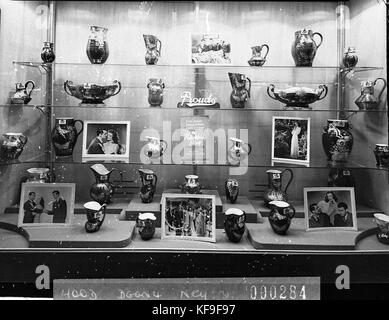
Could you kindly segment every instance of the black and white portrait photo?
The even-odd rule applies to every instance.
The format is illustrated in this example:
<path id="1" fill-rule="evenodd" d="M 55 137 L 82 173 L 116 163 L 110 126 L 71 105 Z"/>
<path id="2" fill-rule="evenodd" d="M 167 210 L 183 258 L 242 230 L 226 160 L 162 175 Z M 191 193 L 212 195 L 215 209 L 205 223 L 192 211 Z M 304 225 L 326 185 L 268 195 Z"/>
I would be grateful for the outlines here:
<path id="1" fill-rule="evenodd" d="M 334 229 L 357 230 L 357 221 L 354 188 L 344 187 L 316 187 L 314 188 L 304 188 L 304 209 L 306 225 L 306 230 L 329 229 Z"/>
<path id="2" fill-rule="evenodd" d="M 83 160 L 119 160 L 125 162 L 129 162 L 130 132 L 130 121 L 84 121 L 85 129 L 83 132 L 83 155 L 82 153 Z"/>
<path id="3" fill-rule="evenodd" d="M 57 224 L 67 225 L 71 224 L 74 207 L 75 191 L 75 184 L 71 183 L 31 183 L 27 182 L 22 184 L 22 189 L 20 202 L 18 226 L 37 226 Z"/>
<path id="4" fill-rule="evenodd" d="M 192 47 L 191 58 L 192 64 L 212 64 L 216 65 L 223 64 L 232 64 L 231 55 L 231 46 L 228 40 L 222 38 L 219 34 L 191 34 L 191 43 Z"/>
<path id="5" fill-rule="evenodd" d="M 215 197 L 208 195 L 188 194 L 184 195 L 170 194 L 164 194 L 162 201 L 162 239 L 176 239 L 197 240 L 211 242 L 216 242 Z"/>
<path id="6" fill-rule="evenodd" d="M 310 118 L 280 117 L 273 117 L 272 124 L 272 162 L 299 163 L 304 165 L 308 165 L 310 160 Z"/>

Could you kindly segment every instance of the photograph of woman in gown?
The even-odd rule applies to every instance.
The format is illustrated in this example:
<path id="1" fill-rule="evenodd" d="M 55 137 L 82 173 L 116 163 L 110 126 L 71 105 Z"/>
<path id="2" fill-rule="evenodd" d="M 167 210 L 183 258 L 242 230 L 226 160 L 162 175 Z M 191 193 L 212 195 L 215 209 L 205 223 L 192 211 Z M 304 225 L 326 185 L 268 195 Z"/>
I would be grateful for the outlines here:
<path id="1" fill-rule="evenodd" d="M 273 117 L 272 149 L 272 161 L 277 162 L 291 162 L 296 163 L 309 164 L 309 148 L 310 118 L 280 117 Z"/>
<path id="2" fill-rule="evenodd" d="M 117 131 L 110 128 L 107 132 L 107 136 L 106 141 L 103 145 L 103 149 L 105 154 L 122 154 L 125 152 L 124 148 L 119 142 L 119 135 Z"/>

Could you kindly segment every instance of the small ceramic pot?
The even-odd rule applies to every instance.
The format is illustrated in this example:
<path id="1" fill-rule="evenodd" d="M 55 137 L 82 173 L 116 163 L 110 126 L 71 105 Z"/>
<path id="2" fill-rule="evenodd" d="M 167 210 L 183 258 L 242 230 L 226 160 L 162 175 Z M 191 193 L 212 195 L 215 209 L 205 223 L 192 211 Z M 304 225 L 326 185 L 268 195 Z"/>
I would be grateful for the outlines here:
<path id="1" fill-rule="evenodd" d="M 290 226 L 291 221 L 295 214 L 295 210 L 293 206 L 284 201 L 280 201 L 276 200 L 269 203 L 271 210 L 269 214 L 269 221 L 272 228 L 274 232 L 280 235 L 285 235 Z"/>
<path id="2" fill-rule="evenodd" d="M 156 216 L 152 213 L 140 213 L 137 218 L 136 221 L 137 226 L 140 236 L 143 240 L 150 240 L 153 236 L 155 232 Z"/>
<path id="3" fill-rule="evenodd" d="M 246 215 L 244 211 L 240 209 L 236 208 L 230 208 L 225 211 L 224 229 L 228 238 L 231 242 L 239 242 L 241 239 L 244 233 L 245 229 Z"/>
<path id="4" fill-rule="evenodd" d="M 97 202 L 95 201 L 92 201 L 88 202 L 83 205 L 86 211 L 87 219 L 88 220 L 85 224 L 85 228 L 86 232 L 91 233 L 98 231 L 102 225 L 104 221 L 106 213 L 105 212 L 106 208 L 105 204 L 101 205 Z"/>
<path id="5" fill-rule="evenodd" d="M 384 244 L 389 244 L 389 216 L 381 213 L 375 213 L 374 215 L 374 219 L 378 226 L 379 230 L 377 234 L 377 237 L 380 242 Z"/>

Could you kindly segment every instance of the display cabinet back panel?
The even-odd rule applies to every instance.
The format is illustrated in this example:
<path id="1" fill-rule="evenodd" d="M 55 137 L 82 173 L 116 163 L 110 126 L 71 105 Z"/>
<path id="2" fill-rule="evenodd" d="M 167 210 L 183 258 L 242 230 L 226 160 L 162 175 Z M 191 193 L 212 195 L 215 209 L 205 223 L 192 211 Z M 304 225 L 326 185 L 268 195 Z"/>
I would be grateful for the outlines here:
<path id="1" fill-rule="evenodd" d="M 295 31 L 305 28 L 322 33 L 324 39 L 323 44 L 318 50 L 314 64 L 320 66 L 334 66 L 337 62 L 337 45 L 336 2 L 309 3 L 305 2 L 259 2 L 255 3 L 223 2 L 113 2 L 77 2 L 67 1 L 57 3 L 56 48 L 58 62 L 89 63 L 85 52 L 90 26 L 103 26 L 108 28 L 107 38 L 110 52 L 107 63 L 135 64 L 144 63 L 145 47 L 142 34 L 155 34 L 162 42 L 161 57 L 158 64 L 190 64 L 191 34 L 220 34 L 221 38 L 231 41 L 232 60 L 235 65 L 246 65 L 251 55 L 251 47 L 265 43 L 271 48 L 265 65 L 294 65 L 290 51 Z"/>

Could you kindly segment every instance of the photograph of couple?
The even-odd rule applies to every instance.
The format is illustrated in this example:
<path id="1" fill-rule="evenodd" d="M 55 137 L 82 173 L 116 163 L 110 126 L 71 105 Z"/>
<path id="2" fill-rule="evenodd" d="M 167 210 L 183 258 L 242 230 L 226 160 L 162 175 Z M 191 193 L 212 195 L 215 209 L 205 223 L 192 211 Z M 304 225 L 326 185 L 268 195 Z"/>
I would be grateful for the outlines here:
<path id="1" fill-rule="evenodd" d="M 38 225 L 55 223 L 56 224 L 66 224 L 70 223 L 70 213 L 74 203 L 74 193 L 75 185 L 70 183 L 64 184 L 59 183 L 55 184 L 47 183 L 43 184 L 29 183 L 22 183 L 22 193 L 19 214 L 19 225 Z"/>
<path id="2" fill-rule="evenodd" d="M 294 162 L 309 163 L 309 127 L 310 119 L 287 117 L 273 117 L 272 159 L 281 162 Z"/>
<path id="3" fill-rule="evenodd" d="M 310 191 L 306 193 L 307 205 L 307 210 L 306 217 L 308 220 L 308 229 L 323 228 L 332 228 L 339 227 L 356 229 L 356 219 L 355 202 L 353 194 L 350 190 L 328 190 L 324 191 Z M 354 189 L 352 188 L 339 188 L 342 189 Z"/>
<path id="4" fill-rule="evenodd" d="M 88 158 L 92 160 L 111 160 L 115 159 L 123 161 L 129 160 L 129 148 L 130 122 L 126 121 L 84 121 L 85 126 L 83 144 L 83 159 Z"/>

